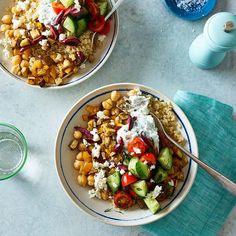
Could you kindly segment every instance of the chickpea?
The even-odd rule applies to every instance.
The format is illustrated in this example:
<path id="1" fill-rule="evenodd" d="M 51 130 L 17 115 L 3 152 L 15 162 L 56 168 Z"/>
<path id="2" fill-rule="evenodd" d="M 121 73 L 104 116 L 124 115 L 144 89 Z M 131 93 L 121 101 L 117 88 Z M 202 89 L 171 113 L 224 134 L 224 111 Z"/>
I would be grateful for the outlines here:
<path id="1" fill-rule="evenodd" d="M 112 108 L 111 110 L 111 114 L 116 116 L 119 115 L 120 111 L 119 108 Z"/>
<path id="2" fill-rule="evenodd" d="M 84 187 L 87 185 L 87 177 L 84 175 L 78 175 L 77 180 L 78 180 L 78 184 Z"/>
<path id="3" fill-rule="evenodd" d="M 111 99 L 108 99 L 102 102 L 102 104 L 103 108 L 109 110 L 113 107 L 113 103 Z"/>
<path id="4" fill-rule="evenodd" d="M 28 67 L 22 67 L 21 72 L 21 73 L 23 77 L 27 77 L 28 75 Z"/>
<path id="5" fill-rule="evenodd" d="M 83 143 L 79 143 L 78 149 L 80 150 L 78 151 L 83 151 L 87 149 L 85 144 Z"/>
<path id="6" fill-rule="evenodd" d="M 18 74 L 20 71 L 20 66 L 19 65 L 15 65 L 11 68 L 11 72 L 14 74 Z"/>
<path id="7" fill-rule="evenodd" d="M 24 67 L 29 67 L 29 62 L 26 60 L 22 60 L 21 64 L 19 65 L 23 68 Z"/>
<path id="8" fill-rule="evenodd" d="M 1 20 L 3 20 L 1 21 L 5 24 L 11 24 L 12 22 L 12 17 L 9 15 L 4 15 Z"/>
<path id="9" fill-rule="evenodd" d="M 82 138 L 82 134 L 79 130 L 75 130 L 77 131 L 74 131 L 73 135 L 75 139 L 81 139 Z"/>
<path id="10" fill-rule="evenodd" d="M 21 56 L 19 55 L 17 55 L 13 57 L 12 60 L 12 64 L 15 65 L 20 65 L 21 63 Z"/>
<path id="11" fill-rule="evenodd" d="M 101 199 L 104 200 L 108 200 L 109 197 L 108 192 L 104 191 L 102 191 L 101 194 Z"/>
<path id="12" fill-rule="evenodd" d="M 77 160 L 75 160 L 74 164 L 74 168 L 78 170 L 80 169 L 80 162 Z"/>
<path id="13" fill-rule="evenodd" d="M 1 33 L 2 32 L 6 32 L 6 31 L 11 29 L 11 26 L 7 24 L 2 24 L 0 28 Z"/>
<path id="14" fill-rule="evenodd" d="M 90 186 L 94 186 L 94 181 L 95 183 L 94 179 L 94 175 L 89 175 L 87 178 L 88 185 Z"/>
<path id="15" fill-rule="evenodd" d="M 111 92 L 111 100 L 115 102 L 118 101 L 121 96 L 121 95 L 118 91 L 115 91 Z"/>
<path id="16" fill-rule="evenodd" d="M 9 38 L 13 37 L 14 31 L 12 30 L 7 30 L 5 33 L 5 37 L 8 38 Z"/>
<path id="17" fill-rule="evenodd" d="M 103 112 L 105 116 L 110 116 L 110 110 L 104 110 Z"/>

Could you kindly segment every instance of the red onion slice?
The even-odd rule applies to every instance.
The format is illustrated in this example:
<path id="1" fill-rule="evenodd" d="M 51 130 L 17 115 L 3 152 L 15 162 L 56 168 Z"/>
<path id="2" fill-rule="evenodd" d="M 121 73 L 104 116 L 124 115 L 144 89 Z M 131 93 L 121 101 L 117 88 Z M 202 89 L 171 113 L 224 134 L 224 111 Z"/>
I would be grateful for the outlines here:
<path id="1" fill-rule="evenodd" d="M 62 10 L 57 16 L 53 23 L 55 25 L 56 25 L 60 24 L 65 13 L 65 10 Z"/>

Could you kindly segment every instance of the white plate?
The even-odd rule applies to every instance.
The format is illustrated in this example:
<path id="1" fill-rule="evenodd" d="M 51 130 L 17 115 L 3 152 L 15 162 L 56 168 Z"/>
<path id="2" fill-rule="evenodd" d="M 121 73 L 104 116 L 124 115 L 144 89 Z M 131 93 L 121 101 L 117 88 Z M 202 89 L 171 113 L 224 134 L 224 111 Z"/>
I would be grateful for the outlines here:
<path id="1" fill-rule="evenodd" d="M 58 175 L 64 189 L 72 201 L 83 211 L 93 216 L 97 219 L 106 223 L 121 226 L 130 226 L 146 224 L 157 220 L 165 216 L 175 209 L 184 199 L 191 188 L 197 172 L 197 164 L 196 164 L 190 160 L 188 164 L 184 169 L 185 178 L 184 182 L 180 182 L 172 198 L 162 203 L 162 210 L 155 215 L 154 215 L 147 209 L 140 209 L 136 206 L 122 213 L 113 210 L 106 212 L 106 210 L 112 207 L 110 202 L 100 200 L 95 198 L 91 199 L 88 196 L 88 189 L 79 186 L 76 179 L 78 174 L 73 165 L 76 153 L 71 151 L 68 146 L 71 140 L 74 127 L 80 125 L 85 127 L 85 123 L 81 118 L 82 114 L 86 113 L 84 108 L 88 104 L 99 105 L 101 102 L 109 97 L 111 91 L 116 90 L 124 94 L 129 90 L 134 88 L 138 88 L 145 94 L 150 94 L 155 97 L 162 99 L 166 101 L 170 101 L 173 105 L 173 109 L 182 126 L 181 132 L 187 141 L 186 148 L 195 155 L 198 156 L 198 150 L 197 141 L 191 125 L 184 113 L 176 104 L 164 95 L 157 91 L 139 84 L 132 84 L 115 84 L 106 86 L 93 91 L 79 100 L 71 109 L 67 114 L 59 130 L 55 146 L 55 159 Z"/>
<path id="2" fill-rule="evenodd" d="M 68 79 L 66 79 L 64 84 L 60 86 L 53 85 L 49 87 L 44 87 L 47 89 L 59 89 L 69 87 L 78 84 L 92 76 L 95 73 L 102 67 L 107 60 L 111 54 L 116 43 L 117 38 L 119 29 L 119 19 L 118 14 L 116 11 L 110 19 L 110 31 L 106 37 L 102 49 L 98 49 L 94 55 L 96 60 L 92 63 L 86 63 L 86 68 L 81 70 L 79 73 L 75 74 Z M 11 73 L 11 66 L 10 59 L 6 58 L 3 53 L 2 47 L 0 47 L 0 68 L 4 70 L 7 73 L 13 78 L 19 81 L 23 82 L 32 87 L 41 88 L 40 86 L 30 85 L 26 83 L 24 77 L 17 76 Z M 0 18 L 7 13 L 6 9 L 13 6 L 12 0 L 8 1 L 0 1 Z M 108 0 L 111 7 L 114 3 L 114 0 Z M 1 34 L 0 39 L 3 39 L 3 34 Z"/>

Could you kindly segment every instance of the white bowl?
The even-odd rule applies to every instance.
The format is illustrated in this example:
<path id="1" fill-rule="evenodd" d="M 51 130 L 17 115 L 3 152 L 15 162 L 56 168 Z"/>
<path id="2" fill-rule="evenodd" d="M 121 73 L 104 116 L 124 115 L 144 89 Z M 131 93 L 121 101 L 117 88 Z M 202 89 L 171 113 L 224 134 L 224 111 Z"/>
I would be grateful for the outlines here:
<path id="1" fill-rule="evenodd" d="M 76 178 L 78 174 L 73 165 L 75 157 L 75 153 L 70 150 L 68 146 L 71 140 L 74 126 L 80 125 L 85 127 L 85 122 L 81 120 L 81 115 L 85 113 L 85 106 L 88 104 L 98 105 L 105 99 L 109 97 L 111 91 L 116 90 L 124 94 L 129 90 L 134 88 L 138 88 L 145 94 L 150 94 L 166 101 L 170 101 L 173 105 L 173 109 L 182 126 L 181 132 L 186 139 L 187 143 L 185 148 L 198 157 L 198 150 L 197 141 L 191 125 L 184 113 L 176 104 L 160 92 L 142 85 L 127 83 L 123 83 L 121 84 L 114 84 L 99 88 L 91 92 L 79 100 L 71 109 L 67 114 L 59 130 L 55 146 L 55 156 L 56 166 L 59 178 L 65 191 L 73 202 L 83 211 L 93 216 L 97 219 L 105 223 L 122 226 L 130 226 L 146 224 L 160 219 L 168 214 L 176 208 L 184 199 L 190 190 L 195 178 L 197 171 L 197 164 L 190 160 L 188 164 L 184 169 L 185 179 L 182 183 L 179 183 L 174 195 L 171 199 L 162 202 L 162 210 L 154 215 L 147 209 L 140 209 L 137 207 L 133 207 L 126 211 L 121 213 L 115 210 L 105 211 L 113 206 L 108 202 L 93 198 L 93 199 L 88 198 L 88 190 L 78 185 Z"/>
<path id="2" fill-rule="evenodd" d="M 110 18 L 110 31 L 106 37 L 103 42 L 103 46 L 101 49 L 97 49 L 94 55 L 96 60 L 92 63 L 86 63 L 86 68 L 81 70 L 80 72 L 75 74 L 68 79 L 66 79 L 64 84 L 59 86 L 55 85 L 48 86 L 43 88 L 50 89 L 59 89 L 69 87 L 80 83 L 89 78 L 99 70 L 104 64 L 107 60 L 111 54 L 114 48 L 118 36 L 119 26 L 119 19 L 117 11 Z M 25 78 L 15 75 L 11 71 L 11 66 L 10 59 L 6 58 L 3 52 L 2 47 L 0 47 L 0 68 L 11 76 L 11 77 L 32 87 L 41 88 L 40 86 L 27 84 Z M 3 15 L 8 13 L 6 9 L 13 6 L 13 0 L 8 1 L 0 1 L 0 20 Z M 108 0 L 111 8 L 114 4 L 114 0 Z M 3 34 L 1 34 L 0 39 L 3 39 Z"/>

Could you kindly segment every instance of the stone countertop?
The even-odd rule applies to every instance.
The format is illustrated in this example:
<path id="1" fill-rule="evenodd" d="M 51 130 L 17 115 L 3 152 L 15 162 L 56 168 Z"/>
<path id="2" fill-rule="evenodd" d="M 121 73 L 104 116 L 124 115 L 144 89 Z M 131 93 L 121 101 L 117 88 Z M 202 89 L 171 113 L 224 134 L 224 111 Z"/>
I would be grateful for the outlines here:
<path id="1" fill-rule="evenodd" d="M 66 113 L 79 98 L 97 87 L 116 82 L 135 82 L 150 86 L 172 97 L 178 89 L 186 90 L 212 97 L 230 105 L 236 109 L 236 56 L 235 52 L 230 52 L 223 63 L 214 70 L 203 71 L 193 66 L 188 57 L 188 48 L 193 39 L 200 33 L 207 18 L 196 22 L 190 22 L 184 21 L 172 15 L 165 7 L 161 1 L 151 0 L 146 1 L 140 0 L 126 0 L 120 8 L 119 12 L 120 18 L 120 30 L 117 43 L 113 52 L 106 64 L 91 78 L 79 85 L 63 90 L 52 91 L 39 89 L 35 89 L 16 81 L 3 72 L 0 72 L 0 120 L 13 124 L 23 132 L 28 142 L 29 150 L 29 158 L 23 172 L 15 178 L 1 182 L 0 189 L 0 207 L 1 211 L 0 228 L 0 235 L 69 235 L 150 235 L 139 227 L 114 227 L 96 221 L 76 208 L 65 194 L 58 180 L 54 164 L 54 144 L 58 129 Z M 233 209 L 218 235 L 231 236 L 236 235 L 236 209 Z M 236 12 L 236 5 L 234 0 L 219 1 L 214 12 L 223 11 Z"/>

